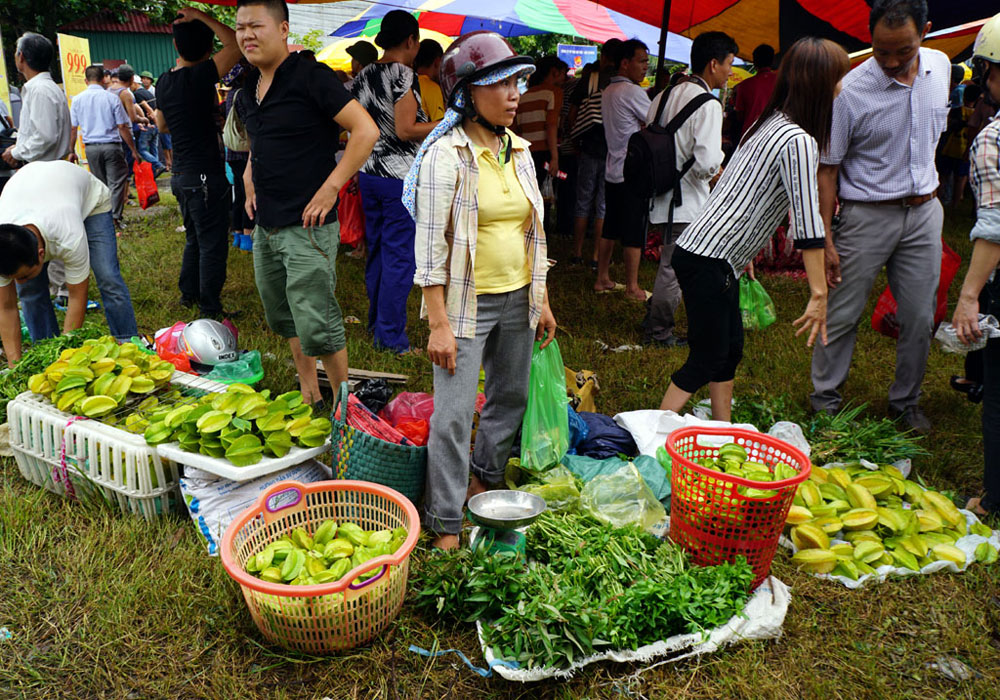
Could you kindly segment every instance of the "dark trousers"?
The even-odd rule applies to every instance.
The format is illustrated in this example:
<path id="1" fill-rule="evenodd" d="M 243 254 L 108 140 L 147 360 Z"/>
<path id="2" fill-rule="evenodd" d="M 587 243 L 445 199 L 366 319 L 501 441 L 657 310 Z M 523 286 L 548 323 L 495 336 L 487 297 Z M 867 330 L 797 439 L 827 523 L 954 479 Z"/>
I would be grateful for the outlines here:
<path id="1" fill-rule="evenodd" d="M 202 315 L 209 316 L 222 314 L 221 293 L 226 277 L 230 207 L 232 199 L 232 189 L 223 171 L 214 174 L 174 173 L 171 182 L 171 189 L 178 202 L 186 230 L 186 241 L 183 253 L 179 284 L 182 299 L 199 304 Z"/>
<path id="2" fill-rule="evenodd" d="M 724 382 L 732 380 L 743 353 L 743 327 L 739 304 L 739 286 L 731 265 L 725 260 L 696 255 L 676 246 L 672 258 L 672 265 L 679 283 L 687 312 L 689 355 L 684 365 L 672 375 L 672 381 L 682 390 L 692 394 L 709 382 Z"/>
<path id="3" fill-rule="evenodd" d="M 365 216 L 367 253 L 365 279 L 369 302 L 368 326 L 374 337 L 374 346 L 401 352 L 408 350 L 410 346 L 406 333 L 407 299 L 412 288 L 415 269 L 415 223 L 401 202 L 403 180 L 368 175 L 363 172 L 358 176 Z"/>
<path id="4" fill-rule="evenodd" d="M 245 229 L 254 229 L 254 223 L 245 210 L 245 189 L 243 178 L 247 163 L 246 159 L 228 161 L 233 174 L 233 199 L 231 211 L 231 229 L 235 232 L 242 233 Z"/>
<path id="5" fill-rule="evenodd" d="M 996 512 L 1000 511 L 1000 339 L 991 339 L 984 350 L 983 365 L 984 391 L 982 417 L 984 456 L 984 485 L 986 494 L 981 504 L 983 508 Z M 985 287 L 988 300 L 988 313 L 1000 318 L 1000 274 Z"/>
<path id="6" fill-rule="evenodd" d="M 576 154 L 560 153 L 560 169 L 567 174 L 566 179 L 556 181 L 557 196 L 556 203 L 556 231 L 560 236 L 573 236 L 575 219 L 578 159 Z"/>

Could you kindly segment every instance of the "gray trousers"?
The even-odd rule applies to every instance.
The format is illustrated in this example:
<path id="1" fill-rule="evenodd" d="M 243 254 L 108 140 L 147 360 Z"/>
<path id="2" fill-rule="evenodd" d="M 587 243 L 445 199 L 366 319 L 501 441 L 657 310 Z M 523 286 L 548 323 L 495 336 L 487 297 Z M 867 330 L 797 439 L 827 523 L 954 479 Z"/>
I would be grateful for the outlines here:
<path id="1" fill-rule="evenodd" d="M 430 422 L 425 489 L 425 527 L 438 534 L 458 534 L 461 529 L 464 503 L 469 483 L 471 431 L 475 409 L 480 366 L 484 369 L 486 402 L 481 413 L 474 452 L 471 457 L 471 471 L 486 484 L 501 483 L 513 440 L 522 421 L 527 399 L 534 332 L 528 324 L 528 287 L 508 293 L 478 295 L 475 338 L 457 338 L 457 353 L 455 374 L 434 365 L 434 410 Z"/>
<path id="2" fill-rule="evenodd" d="M 885 265 L 890 287 L 898 305 L 897 316 L 900 326 L 896 357 L 895 380 L 888 391 L 889 407 L 900 411 L 918 404 L 930 346 L 941 262 L 943 210 L 939 200 L 934 198 L 921 206 L 910 208 L 847 203 L 842 207 L 840 225 L 834 230 L 834 242 L 840 258 L 842 282 L 830 292 L 827 313 L 828 345 L 817 343 L 813 353 L 811 373 L 814 389 L 810 398 L 814 410 L 838 409 L 842 401 L 841 390 L 848 377 L 859 320 L 878 274 Z"/>
<path id="3" fill-rule="evenodd" d="M 676 242 L 689 223 L 673 223 L 669 233 L 664 226 L 664 237 L 659 266 L 646 316 L 643 322 L 644 335 L 647 340 L 665 341 L 674 333 L 674 314 L 682 299 L 682 294 L 671 261 Z"/>
<path id="4" fill-rule="evenodd" d="M 129 173 L 121 142 L 86 144 L 85 149 L 88 165 L 93 175 L 106 185 L 111 190 L 112 215 L 116 223 L 121 220 L 127 196 Z"/>

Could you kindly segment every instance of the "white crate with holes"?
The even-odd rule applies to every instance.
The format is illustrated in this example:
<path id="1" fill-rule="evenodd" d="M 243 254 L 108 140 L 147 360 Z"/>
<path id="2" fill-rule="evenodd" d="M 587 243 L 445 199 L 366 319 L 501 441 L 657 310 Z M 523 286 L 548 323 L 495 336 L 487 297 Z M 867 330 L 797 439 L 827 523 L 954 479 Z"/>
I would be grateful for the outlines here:
<path id="1" fill-rule="evenodd" d="M 184 512 L 179 485 L 179 466 L 173 461 L 162 459 L 156 448 L 147 445 L 143 436 L 93 420 L 83 419 L 61 411 L 41 395 L 25 392 L 10 402 L 7 409 L 10 428 L 10 444 L 22 476 L 30 482 L 59 495 L 71 495 L 81 500 L 97 498 L 118 506 L 122 510 L 150 519 L 171 512 Z M 225 385 L 176 371 L 170 382 L 172 387 L 195 392 L 225 391 Z"/>

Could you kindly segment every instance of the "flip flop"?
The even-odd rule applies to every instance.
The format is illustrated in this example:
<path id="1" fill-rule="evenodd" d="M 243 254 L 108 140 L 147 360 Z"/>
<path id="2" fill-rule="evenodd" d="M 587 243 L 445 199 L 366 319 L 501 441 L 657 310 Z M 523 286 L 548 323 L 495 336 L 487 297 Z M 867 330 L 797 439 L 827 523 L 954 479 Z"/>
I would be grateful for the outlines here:
<path id="1" fill-rule="evenodd" d="M 606 294 L 616 292 L 624 291 L 626 287 L 623 283 L 616 282 L 613 288 L 607 288 L 600 290 L 594 290 L 596 294 Z"/>
<path id="2" fill-rule="evenodd" d="M 652 293 L 648 290 L 644 290 L 644 295 L 645 295 L 644 299 L 638 299 L 631 296 L 625 297 L 630 301 L 637 303 L 646 303 L 652 297 Z"/>

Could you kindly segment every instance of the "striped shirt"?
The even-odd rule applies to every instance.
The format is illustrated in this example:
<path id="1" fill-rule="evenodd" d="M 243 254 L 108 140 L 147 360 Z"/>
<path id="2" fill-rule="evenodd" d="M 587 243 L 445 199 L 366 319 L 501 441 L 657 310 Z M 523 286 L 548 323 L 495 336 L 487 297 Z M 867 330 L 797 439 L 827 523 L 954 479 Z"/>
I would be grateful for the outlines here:
<path id="1" fill-rule="evenodd" d="M 825 230 L 819 210 L 817 175 L 819 159 L 817 141 L 780 112 L 769 118 L 747 142 L 739 147 L 699 215 L 682 234 L 676 244 L 689 252 L 708 257 L 728 260 L 738 277 L 761 249 L 791 209 L 791 233 L 797 248 L 823 247 L 825 240 Z"/>
<path id="2" fill-rule="evenodd" d="M 970 181 L 978 203 L 977 222 L 969 236 L 973 240 L 980 238 L 1000 245 L 1000 118 L 994 118 L 977 134 L 970 151 Z"/>
<path id="3" fill-rule="evenodd" d="M 415 272 L 414 284 L 420 287 L 444 285 L 446 310 L 451 328 L 457 338 L 475 338 L 477 301 L 474 272 L 478 229 L 478 194 L 479 172 L 474 145 L 462 127 L 457 126 L 439 139 L 427 150 L 419 171 L 416 194 Z M 532 207 L 532 213 L 526 225 L 524 243 L 531 272 L 528 323 L 534 329 L 540 318 L 544 299 L 547 269 L 547 251 L 542 218 L 543 204 L 527 142 L 508 132 L 512 139 L 514 164 L 517 178 Z M 427 318 L 426 307 L 422 305 L 421 318 Z"/>
<path id="4" fill-rule="evenodd" d="M 558 119 L 558 112 L 553 113 L 557 108 L 557 98 L 553 90 L 537 86 L 529 89 L 521 95 L 515 120 L 515 129 L 522 137 L 530 142 L 530 151 L 549 151 L 546 132 L 548 121 Z"/>
<path id="5" fill-rule="evenodd" d="M 373 63 L 365 67 L 355 79 L 350 91 L 368 112 L 380 130 L 380 137 L 368 159 L 360 170 L 366 174 L 391 179 L 404 179 L 420 147 L 421 141 L 405 141 L 397 135 L 395 120 L 395 105 L 411 92 L 414 96 L 417 104 L 416 122 L 421 123 L 429 121 L 423 109 L 417 76 L 413 69 L 401 63 L 391 62 L 387 63 Z"/>
<path id="6" fill-rule="evenodd" d="M 947 122 L 951 63 L 945 53 L 921 47 L 917 74 L 911 87 L 887 76 L 873 58 L 867 60 L 844 77 L 841 92 L 834 102 L 830 147 L 821 160 L 825 164 L 840 165 L 839 194 L 845 201 L 876 202 L 929 194 L 935 190 L 939 183 L 935 162 L 935 149 Z"/>

